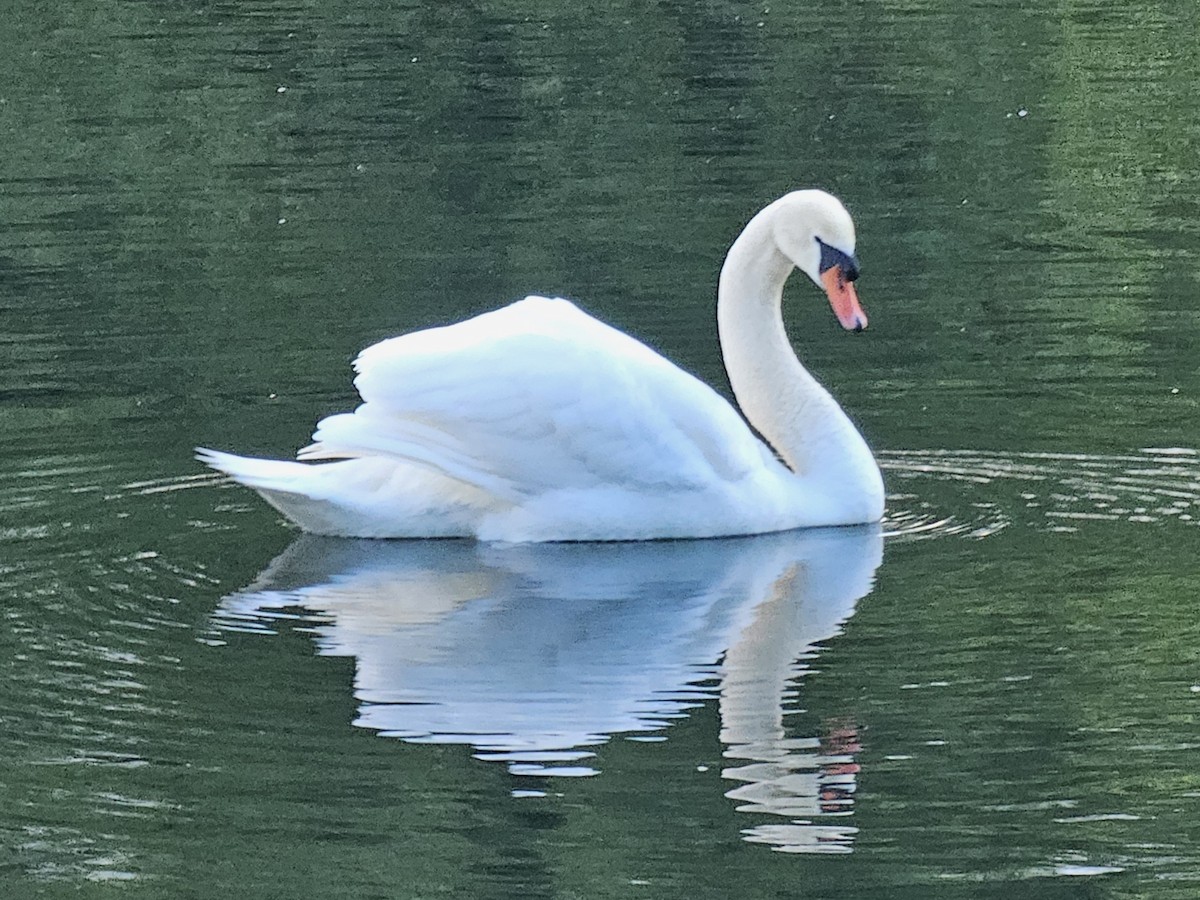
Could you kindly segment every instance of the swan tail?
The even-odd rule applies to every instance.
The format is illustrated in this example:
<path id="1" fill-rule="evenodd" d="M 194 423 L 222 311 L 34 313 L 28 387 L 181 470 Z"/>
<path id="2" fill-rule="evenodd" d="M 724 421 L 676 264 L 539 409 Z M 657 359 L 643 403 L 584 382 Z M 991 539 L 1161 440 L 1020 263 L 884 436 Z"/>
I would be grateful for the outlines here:
<path id="1" fill-rule="evenodd" d="M 350 535 L 354 530 L 347 521 L 346 510 L 339 505 L 319 496 L 319 478 L 314 478 L 317 467 L 296 462 L 245 457 L 204 448 L 196 448 L 196 458 L 210 467 L 255 490 L 270 505 L 303 530 L 309 533 L 331 535 Z"/>
<path id="2" fill-rule="evenodd" d="M 348 459 L 322 464 L 244 457 L 205 448 L 196 448 L 196 459 L 259 493 L 265 501 L 305 532 L 328 536 L 377 538 L 398 537 L 462 537 L 472 533 L 472 524 L 483 501 L 470 490 L 391 459 Z"/>
<path id="3" fill-rule="evenodd" d="M 309 480 L 313 467 L 302 463 L 278 460 L 244 457 L 205 448 L 195 448 L 195 458 L 210 467 L 231 477 L 237 482 L 257 490 L 264 490 L 305 493 L 306 484 Z"/>

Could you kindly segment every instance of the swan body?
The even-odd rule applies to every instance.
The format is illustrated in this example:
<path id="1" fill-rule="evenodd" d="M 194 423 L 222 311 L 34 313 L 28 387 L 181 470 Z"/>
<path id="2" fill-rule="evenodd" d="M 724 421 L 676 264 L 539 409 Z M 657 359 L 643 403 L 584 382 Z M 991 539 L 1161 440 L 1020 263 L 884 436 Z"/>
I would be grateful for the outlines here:
<path id="1" fill-rule="evenodd" d="M 759 212 L 734 243 L 723 266 L 718 293 L 718 326 L 730 383 L 746 417 L 766 440 L 757 437 L 725 398 L 645 345 L 588 315 L 567 300 L 534 296 L 456 324 L 410 333 L 370 346 L 355 360 L 356 386 L 363 402 L 354 412 L 325 417 L 296 462 L 248 458 L 201 448 L 197 458 L 252 488 L 305 531 L 329 535 L 382 538 L 459 536 L 502 541 L 621 540 L 713 537 L 878 521 L 885 501 L 879 470 L 862 436 L 831 396 L 798 362 L 781 322 L 782 288 L 797 266 L 826 291 L 843 327 L 859 332 L 867 323 L 851 283 L 856 274 L 853 222 L 836 198 L 816 190 L 792 192 Z"/>

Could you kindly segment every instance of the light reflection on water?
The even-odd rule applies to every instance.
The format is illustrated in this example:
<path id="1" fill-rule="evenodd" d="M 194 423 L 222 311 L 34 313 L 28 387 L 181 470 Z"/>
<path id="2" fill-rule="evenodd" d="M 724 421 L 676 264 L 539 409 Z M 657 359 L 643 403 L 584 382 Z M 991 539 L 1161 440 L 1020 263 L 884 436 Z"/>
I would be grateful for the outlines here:
<path id="1" fill-rule="evenodd" d="M 597 545 L 493 546 L 468 542 L 370 542 L 302 537 L 268 567 L 252 587 L 224 599 L 216 619 L 218 629 L 274 629 L 282 617 L 297 618 L 311 626 L 322 654 L 355 658 L 356 725 L 409 741 L 470 744 L 480 759 L 504 761 L 513 774 L 549 776 L 595 775 L 588 748 L 617 736 L 659 731 L 708 699 L 718 698 L 726 779 L 740 783 L 726 793 L 744 813 L 769 814 L 788 821 L 746 827 L 746 839 L 797 852 L 847 851 L 855 829 L 826 820 L 851 813 L 857 744 L 853 722 L 830 722 L 822 734 L 799 738 L 785 729 L 784 715 L 795 704 L 796 686 L 821 642 L 834 636 L 867 592 L 882 557 L 882 532 L 869 527 L 788 533 L 740 539 Z"/>

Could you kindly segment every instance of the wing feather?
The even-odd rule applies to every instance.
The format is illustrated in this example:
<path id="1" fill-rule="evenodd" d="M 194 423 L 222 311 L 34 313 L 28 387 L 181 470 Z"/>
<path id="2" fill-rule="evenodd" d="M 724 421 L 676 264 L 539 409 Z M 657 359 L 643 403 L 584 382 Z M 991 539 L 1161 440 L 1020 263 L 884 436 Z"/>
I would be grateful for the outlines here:
<path id="1" fill-rule="evenodd" d="M 590 316 L 566 300 L 532 297 L 450 326 L 406 334 L 369 347 L 357 358 L 355 384 L 364 402 L 354 413 L 331 416 L 320 423 L 305 457 L 383 455 L 412 460 L 511 500 L 548 490 L 609 484 L 683 490 L 737 479 L 769 454 L 731 405 L 710 388 L 636 340 Z"/>

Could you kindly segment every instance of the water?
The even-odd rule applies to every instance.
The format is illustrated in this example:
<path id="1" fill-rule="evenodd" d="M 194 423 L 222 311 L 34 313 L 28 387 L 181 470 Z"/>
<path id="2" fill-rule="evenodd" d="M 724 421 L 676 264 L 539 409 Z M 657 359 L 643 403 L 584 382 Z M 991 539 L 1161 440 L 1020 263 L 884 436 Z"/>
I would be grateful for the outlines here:
<path id="1" fill-rule="evenodd" d="M 0 66 L 0 359 L 0 611 L 0 886 L 6 896 L 109 896 L 115 883 L 149 897 L 782 897 L 1193 897 L 1200 874 L 1200 657 L 1196 616 L 1200 507 L 1195 40 L 1190 5 L 1140 3 L 1029 10 L 1015 3 L 602 7 L 228 3 L 47 6 L 21 1 L 8 10 Z M 848 338 L 804 284 L 789 287 L 788 322 L 802 356 L 862 425 L 884 468 L 890 503 L 883 529 L 626 548 L 496 548 L 459 542 L 383 545 L 301 539 L 252 495 L 203 473 L 189 458 L 193 444 L 283 455 L 304 444 L 316 418 L 351 404 L 349 360 L 365 344 L 409 328 L 454 320 L 533 291 L 565 293 L 724 388 L 710 309 L 720 257 L 745 218 L 786 189 L 813 183 L 838 192 L 856 215 L 869 333 Z"/>

